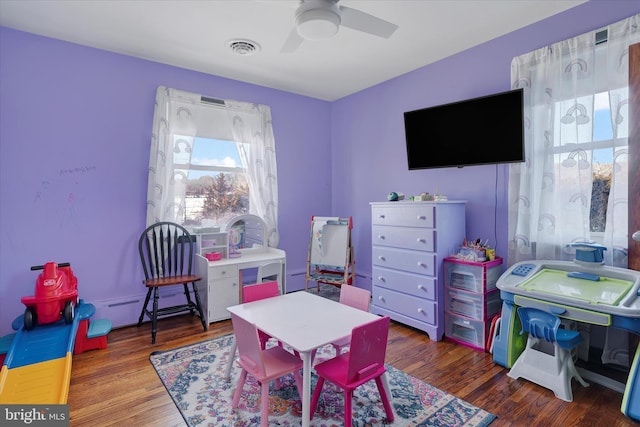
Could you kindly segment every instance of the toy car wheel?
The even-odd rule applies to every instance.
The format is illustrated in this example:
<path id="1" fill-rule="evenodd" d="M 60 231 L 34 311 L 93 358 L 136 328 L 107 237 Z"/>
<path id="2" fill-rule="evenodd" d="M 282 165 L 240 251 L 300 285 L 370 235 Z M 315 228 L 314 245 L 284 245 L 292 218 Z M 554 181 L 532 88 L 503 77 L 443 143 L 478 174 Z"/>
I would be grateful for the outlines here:
<path id="1" fill-rule="evenodd" d="M 64 319 L 66 324 L 69 324 L 73 322 L 74 318 L 74 305 L 72 301 L 67 301 L 65 304 L 63 314 Z"/>
<path id="2" fill-rule="evenodd" d="M 37 316 L 35 311 L 31 307 L 27 307 L 25 311 L 24 316 L 24 329 L 28 331 L 33 329 L 36 326 L 37 322 Z"/>

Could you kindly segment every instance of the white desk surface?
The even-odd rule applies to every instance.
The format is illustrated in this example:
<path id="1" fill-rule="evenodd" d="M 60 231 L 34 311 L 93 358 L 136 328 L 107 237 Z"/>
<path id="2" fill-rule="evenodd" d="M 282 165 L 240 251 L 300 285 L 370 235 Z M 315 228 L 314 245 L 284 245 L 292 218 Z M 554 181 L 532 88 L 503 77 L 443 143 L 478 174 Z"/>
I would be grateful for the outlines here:
<path id="1" fill-rule="evenodd" d="M 244 319 L 253 323 L 261 330 L 273 337 L 289 345 L 301 354 L 303 365 L 302 427 L 310 426 L 310 407 L 311 387 L 310 380 L 312 351 L 327 344 L 350 335 L 353 328 L 379 318 L 379 316 L 303 291 L 299 291 L 275 297 L 229 307 L 228 311 Z"/>
<path id="2" fill-rule="evenodd" d="M 207 261 L 209 267 L 213 267 L 231 265 L 238 265 L 240 269 L 247 268 L 258 267 L 266 261 L 280 261 L 284 262 L 286 258 L 286 254 L 284 250 L 268 247 L 266 248 L 253 248 L 240 250 L 242 255 L 239 257 L 222 259 L 218 261 Z M 201 257 L 204 259 L 201 255 L 196 256 Z"/>

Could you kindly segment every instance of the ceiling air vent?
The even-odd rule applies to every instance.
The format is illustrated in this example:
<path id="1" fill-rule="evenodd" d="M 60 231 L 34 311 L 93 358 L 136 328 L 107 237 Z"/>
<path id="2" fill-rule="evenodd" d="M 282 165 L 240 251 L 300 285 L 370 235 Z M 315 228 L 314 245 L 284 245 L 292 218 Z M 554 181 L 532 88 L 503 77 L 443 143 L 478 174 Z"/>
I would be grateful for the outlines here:
<path id="1" fill-rule="evenodd" d="M 236 40 L 227 41 L 227 45 L 234 53 L 245 56 L 251 55 L 260 51 L 261 49 L 260 45 L 253 41 L 241 39 Z"/>

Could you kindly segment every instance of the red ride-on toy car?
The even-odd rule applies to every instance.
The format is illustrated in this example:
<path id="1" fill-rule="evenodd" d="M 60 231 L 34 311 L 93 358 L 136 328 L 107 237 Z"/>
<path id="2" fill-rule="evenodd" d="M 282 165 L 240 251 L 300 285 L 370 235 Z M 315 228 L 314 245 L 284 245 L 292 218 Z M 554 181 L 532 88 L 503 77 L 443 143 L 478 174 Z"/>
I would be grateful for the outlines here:
<path id="1" fill-rule="evenodd" d="M 26 307 L 24 318 L 24 329 L 31 330 L 38 324 L 42 325 L 56 322 L 62 317 L 68 325 L 74 321 L 75 309 L 78 303 L 77 279 L 72 271 L 69 263 L 61 263 L 49 262 L 44 265 L 31 267 L 31 271 L 44 270 L 37 278 L 34 296 L 22 297 L 21 301 Z"/>

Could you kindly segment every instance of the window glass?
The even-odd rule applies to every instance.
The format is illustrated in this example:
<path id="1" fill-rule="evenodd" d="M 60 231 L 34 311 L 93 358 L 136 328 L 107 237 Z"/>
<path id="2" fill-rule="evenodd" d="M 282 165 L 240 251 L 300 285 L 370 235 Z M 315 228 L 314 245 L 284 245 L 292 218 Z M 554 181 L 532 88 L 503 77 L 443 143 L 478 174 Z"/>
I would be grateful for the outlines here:
<path id="1" fill-rule="evenodd" d="M 224 224 L 232 217 L 249 212 L 249 192 L 245 169 L 242 165 L 238 150 L 238 146 L 235 142 L 201 137 L 194 137 L 188 153 L 174 153 L 174 162 L 177 170 L 181 165 L 185 165 L 181 178 L 186 186 L 186 206 L 183 223 L 187 225 L 198 226 L 207 226 Z"/>

